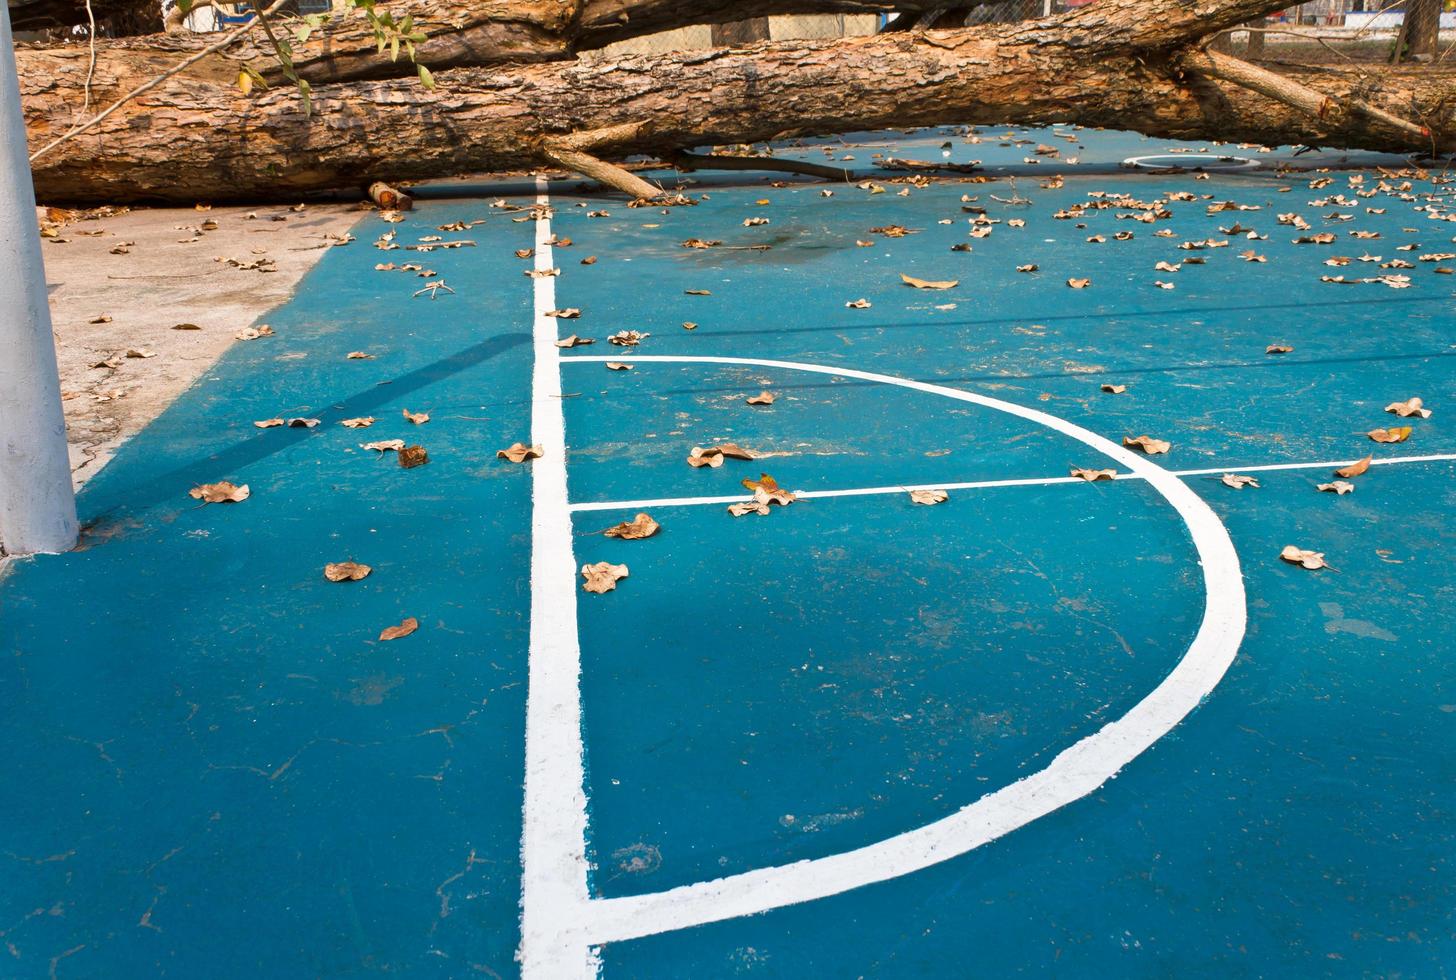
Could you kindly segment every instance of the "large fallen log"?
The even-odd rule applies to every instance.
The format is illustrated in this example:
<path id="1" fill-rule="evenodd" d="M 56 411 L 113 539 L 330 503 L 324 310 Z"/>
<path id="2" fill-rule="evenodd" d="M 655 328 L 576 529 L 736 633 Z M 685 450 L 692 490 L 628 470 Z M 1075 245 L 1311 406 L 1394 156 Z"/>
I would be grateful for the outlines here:
<path id="1" fill-rule="evenodd" d="M 545 142 L 604 128 L 611 138 L 592 143 L 594 155 L 660 154 L 704 144 L 757 142 L 777 137 L 936 124 L 1071 123 L 1126 128 L 1161 137 L 1329 145 L 1428 153 L 1447 146 L 1449 111 L 1444 103 L 1456 74 L 1428 69 L 1383 71 L 1377 87 L 1368 78 L 1332 69 L 1280 68 L 1303 98 L 1284 101 L 1222 71 L 1196 48 L 1198 40 L 1275 8 L 1282 0 L 1103 0 L 1043 21 L 827 41 L 764 43 L 743 48 L 441 72 L 433 92 L 410 80 L 390 79 L 315 86 L 313 116 L 303 114 L 297 93 L 280 87 L 244 98 L 228 80 L 178 77 L 157 87 L 89 133 L 79 136 L 36 162 L 37 195 L 48 201 L 277 199 L 312 190 L 356 185 L 362 178 L 403 181 L 543 165 Z M 67 52 L 21 51 L 22 92 L 33 147 L 71 127 L 87 62 Z M 159 64 L 156 51 L 137 51 L 123 59 L 116 50 L 98 75 L 93 101 L 103 103 Z M 1383 116 L 1416 123 L 1393 126 Z"/>

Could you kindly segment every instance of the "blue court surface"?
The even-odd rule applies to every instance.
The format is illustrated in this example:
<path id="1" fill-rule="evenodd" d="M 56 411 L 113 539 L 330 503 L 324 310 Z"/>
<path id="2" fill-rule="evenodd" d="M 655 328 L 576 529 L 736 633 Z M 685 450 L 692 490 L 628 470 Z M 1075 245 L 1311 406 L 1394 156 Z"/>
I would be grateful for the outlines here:
<path id="1" fill-rule="evenodd" d="M 0 728 L 7 767 L 0 807 L 0 975 L 18 977 L 449 977 L 1448 976 L 1456 959 L 1456 675 L 1453 671 L 1456 335 L 1452 184 L 1401 162 L 1170 144 L 1112 132 L 947 130 L 808 143 L 779 153 L 854 167 L 866 185 L 695 173 L 697 207 L 634 209 L 568 181 L 450 191 L 393 224 L 368 215 L 268 320 L 277 336 L 238 346 L 86 486 L 82 551 L 14 562 L 0 585 Z M 727 509 L 765 472 L 799 499 L 736 518 Z M 984 166 L 922 187 L 883 164 L 901 157 Z M 251 488 L 243 503 L 201 505 L 188 489 L 225 479 Z M 360 444 L 397 439 L 424 446 L 430 461 L 412 469 Z M 613 592 L 584 592 L 582 565 L 627 565 Z M 728 443 L 756 457 L 692 468 L 690 451 Z M 1346 494 L 1315 489 L 1367 453 L 1374 462 Z M 640 541 L 600 533 L 644 511 L 662 530 Z M 455 291 L 413 296 L 426 280 L 386 264 L 422 263 Z M 1124 158 L 1160 155 L 1207 173 L 1127 169 Z M 373 567 L 361 581 L 327 582 L 323 566 L 349 560 Z M 1332 568 L 1312 570 L 1279 558 L 1286 545 L 1321 553 Z M 495 455 L 515 442 L 541 444 L 542 457 L 516 464 Z M 1147 435 L 1172 447 L 1143 456 L 1122 440 Z M 253 426 L 273 417 L 319 418 L 314 428 Z M 426 252 L 370 247 L 389 244 L 476 243 Z M 378 634 L 409 616 L 419 630 L 386 642 Z M 1419 396 L 1430 418 L 1384 411 Z M 1378 444 L 1367 432 L 1407 427 L 1406 441 Z M 1112 469 L 1118 478 L 1087 483 L 1072 468 Z M 633 347 L 607 343 L 620 330 L 651 334 Z M 937 489 L 949 499 L 923 506 L 908 491 Z M 902 275 L 956 286 L 914 289 Z"/>

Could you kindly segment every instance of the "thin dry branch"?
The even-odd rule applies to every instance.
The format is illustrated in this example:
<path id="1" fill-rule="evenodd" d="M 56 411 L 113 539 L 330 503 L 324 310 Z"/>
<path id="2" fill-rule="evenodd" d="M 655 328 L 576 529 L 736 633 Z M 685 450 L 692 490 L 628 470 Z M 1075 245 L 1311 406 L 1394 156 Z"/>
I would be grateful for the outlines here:
<path id="1" fill-rule="evenodd" d="M 197 52 L 175 66 L 126 93 L 97 115 L 75 127 L 31 154 L 29 160 L 32 164 L 42 156 L 83 132 L 96 126 L 127 103 L 207 57 L 224 49 L 239 40 L 259 22 L 256 16 L 213 44 Z M 263 17 L 278 10 L 289 0 L 275 0 L 262 13 Z"/>
<path id="2" fill-rule="evenodd" d="M 1358 98 L 1350 97 L 1340 102 L 1284 76 L 1231 56 L 1207 50 L 1188 53 L 1182 61 L 1185 66 L 1207 76 L 1235 84 L 1297 109 L 1319 120 L 1337 124 L 1344 113 L 1359 115 L 1403 134 L 1411 140 L 1413 148 L 1436 150 L 1431 131 L 1427 128 L 1378 108 Z"/>

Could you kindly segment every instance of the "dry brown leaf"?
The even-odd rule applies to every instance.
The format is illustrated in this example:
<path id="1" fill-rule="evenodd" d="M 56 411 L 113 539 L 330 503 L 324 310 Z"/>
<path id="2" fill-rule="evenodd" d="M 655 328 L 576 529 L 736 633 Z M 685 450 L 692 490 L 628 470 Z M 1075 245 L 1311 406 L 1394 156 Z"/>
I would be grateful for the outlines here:
<path id="1" fill-rule="evenodd" d="M 730 514 L 736 518 L 751 513 L 766 517 L 769 513 L 769 506 L 766 499 L 760 499 L 757 494 L 752 500 L 729 505 L 727 509 Z"/>
<path id="2" fill-rule="evenodd" d="M 110 315 L 102 314 L 89 319 L 87 323 L 94 324 L 102 324 L 112 322 L 113 319 Z"/>
<path id="3" fill-rule="evenodd" d="M 1080 289 L 1088 287 L 1091 283 L 1091 278 L 1070 278 L 1066 281 L 1068 286 L 1075 289 Z"/>
<path id="4" fill-rule="evenodd" d="M 314 428 L 320 424 L 320 420 L 315 418 L 308 418 L 296 417 L 287 419 L 287 426 L 297 428 Z"/>
<path id="5" fill-rule="evenodd" d="M 594 265 L 597 261 L 597 257 L 593 255 L 582 258 L 580 264 L 584 265 Z"/>
<path id="6" fill-rule="evenodd" d="M 581 314 L 581 310 L 576 308 L 564 308 L 545 312 L 545 316 L 563 319 L 572 319 L 579 318 Z"/>
<path id="7" fill-rule="evenodd" d="M 573 334 L 556 342 L 555 346 L 559 348 L 566 348 L 566 349 L 593 344 L 594 338 L 583 338 Z"/>
<path id="8" fill-rule="evenodd" d="M 845 306 L 848 308 L 857 309 L 863 309 L 870 308 L 871 304 L 866 298 L 861 298 L 852 301 L 846 302 Z"/>
<path id="9" fill-rule="evenodd" d="M 405 445 L 404 441 L 400 439 L 395 439 L 369 443 L 360 445 L 362 449 L 377 451 L 381 454 L 387 451 L 398 451 L 403 449 Z"/>
<path id="10" fill-rule="evenodd" d="M 1372 454 L 1367 456 L 1353 463 L 1348 466 L 1335 471 L 1334 475 L 1341 478 L 1353 478 L 1364 474 L 1368 471 L 1373 459 Z"/>
<path id="11" fill-rule="evenodd" d="M 622 330 L 608 337 L 609 343 L 616 346 L 631 347 L 639 345 L 641 341 L 651 336 L 649 332 L 640 332 L 636 330 Z"/>
<path id="12" fill-rule="evenodd" d="M 1266 347 L 1266 354 L 1282 354 L 1291 352 L 1295 349 L 1291 346 L 1280 344 L 1271 344 Z"/>
<path id="13" fill-rule="evenodd" d="M 409 445 L 397 450 L 399 464 L 401 468 L 412 468 L 426 464 L 429 460 L 427 452 L 421 445 Z"/>
<path id="14" fill-rule="evenodd" d="M 407 409 L 403 409 L 402 414 L 404 418 L 413 424 L 418 425 L 426 423 L 431 419 L 429 413 L 412 413 Z"/>
<path id="15" fill-rule="evenodd" d="M 1325 562 L 1323 553 L 1300 549 L 1294 545 L 1284 546 L 1280 554 L 1280 558 L 1287 562 L 1300 565 L 1306 569 L 1315 570 L 1329 567 Z"/>
<path id="16" fill-rule="evenodd" d="M 274 332 L 271 327 L 265 324 L 254 328 L 250 327 L 244 329 L 235 335 L 235 339 L 244 341 L 257 339 L 264 337 L 273 336 Z M 173 329 L 181 329 L 180 325 L 179 327 Z"/>
<path id="17" fill-rule="evenodd" d="M 373 359 L 375 355 L 361 351 L 354 351 L 347 354 L 347 359 Z"/>
<path id="18" fill-rule="evenodd" d="M 1124 393 L 1127 389 L 1127 385 L 1106 383 L 1101 385 L 1101 391 L 1105 393 L 1118 394 Z"/>
<path id="19" fill-rule="evenodd" d="M 522 463 L 529 459 L 543 457 L 543 448 L 538 445 L 529 446 L 518 442 L 507 448 L 497 452 L 497 459 L 506 459 L 514 463 Z"/>
<path id="20" fill-rule="evenodd" d="M 247 484 L 239 486 L 227 481 L 222 481 L 212 484 L 203 484 L 193 487 L 189 492 L 189 496 L 207 503 L 217 503 L 240 502 L 248 498 L 250 494 L 250 490 Z"/>
<path id="21" fill-rule="evenodd" d="M 692 249 L 708 249 L 722 244 L 721 240 L 707 240 L 696 238 L 690 238 L 680 243 L 682 247 Z"/>
<path id="22" fill-rule="evenodd" d="M 1414 416 L 1418 416 L 1423 419 L 1430 418 L 1432 411 L 1424 408 L 1422 399 L 1418 397 L 1413 397 L 1404 402 L 1397 402 L 1386 406 L 1385 411 L 1396 414 L 1403 418 Z"/>
<path id="23" fill-rule="evenodd" d="M 1028 264 L 1017 266 L 1016 271 L 1024 273 L 1033 273 L 1039 271 L 1039 265 L 1032 263 L 1034 264 Z"/>
<path id="24" fill-rule="evenodd" d="M 254 421 L 254 426 L 263 429 L 282 426 L 286 423 L 283 418 L 272 418 L 264 420 Z"/>
<path id="25" fill-rule="evenodd" d="M 786 504 L 796 499 L 795 495 L 782 489 L 774 478 L 762 472 L 758 479 L 746 478 L 741 481 L 744 487 L 756 493 L 760 492 L 769 495 L 771 502 Z"/>
<path id="26" fill-rule="evenodd" d="M 1167 453 L 1172 445 L 1168 442 L 1143 435 L 1136 437 L 1124 437 L 1123 443 L 1125 447 L 1138 449 L 1148 455 Z"/>
<path id="27" fill-rule="evenodd" d="M 700 296 L 707 296 L 711 295 L 711 291 L 704 289 L 685 289 L 684 291 L 685 295 Z"/>
<path id="28" fill-rule="evenodd" d="M 635 540 L 644 539 L 652 536 L 660 530 L 660 526 L 648 513 L 638 513 L 632 521 L 625 521 L 606 529 L 603 533 L 608 537 L 618 538 L 626 540 Z"/>
<path id="29" fill-rule="evenodd" d="M 1255 477 L 1230 473 L 1226 473 L 1221 476 L 1221 481 L 1224 485 L 1237 490 L 1241 490 L 1246 486 L 1250 486 L 1258 489 L 1260 485 Z"/>
<path id="30" fill-rule="evenodd" d="M 415 632 L 419 626 L 418 619 L 409 616 L 398 625 L 385 628 L 379 635 L 379 641 L 389 641 L 407 636 Z"/>
<path id="31" fill-rule="evenodd" d="M 958 280 L 940 281 L 934 281 L 921 279 L 901 273 L 901 279 L 905 284 L 919 289 L 938 290 L 950 289 L 958 285 Z"/>
<path id="32" fill-rule="evenodd" d="M 682 327 L 684 330 L 691 331 L 697 329 L 698 325 L 696 322 L 686 321 L 682 323 Z"/>
<path id="33" fill-rule="evenodd" d="M 625 564 L 616 565 L 606 562 L 597 562 L 598 563 L 581 566 L 581 574 L 584 578 L 583 589 L 588 592 L 599 594 L 615 590 L 617 581 L 628 576 L 629 572 Z"/>
<path id="34" fill-rule="evenodd" d="M 772 405 L 775 401 L 777 397 L 774 393 L 764 390 L 757 395 L 747 398 L 745 402 L 749 405 Z"/>
<path id="35" fill-rule="evenodd" d="M 342 419 L 340 424 L 349 428 L 360 428 L 367 427 L 373 424 L 375 420 L 374 417 L 357 417 L 343 420 Z"/>
<path id="36" fill-rule="evenodd" d="M 1333 492 L 1340 495 L 1352 492 L 1355 488 L 1354 484 L 1344 481 L 1337 480 L 1332 482 L 1317 485 L 1318 491 Z"/>
<path id="37" fill-rule="evenodd" d="M 125 354 L 125 358 L 138 359 L 148 359 L 156 356 L 155 352 L 143 348 L 141 349 L 128 349 Z"/>
<path id="38" fill-rule="evenodd" d="M 325 564 L 324 577 L 331 582 L 356 581 L 367 577 L 372 571 L 371 566 L 351 561 Z"/>
<path id="39" fill-rule="evenodd" d="M 1116 479 L 1116 469 L 1071 468 L 1070 476 L 1091 482 Z"/>
<path id="40" fill-rule="evenodd" d="M 632 365 L 628 364 L 624 364 L 620 361 L 607 361 L 607 371 L 628 371 L 632 370 Z"/>
<path id="41" fill-rule="evenodd" d="M 687 461 L 689 465 L 695 468 L 717 468 L 721 466 L 725 457 L 718 447 L 698 447 L 694 446 L 690 451 Z"/>
<path id="42" fill-rule="evenodd" d="M 173 326 L 171 329 L 181 331 L 195 331 L 203 329 L 199 325 L 192 323 L 180 323 Z"/>
<path id="43" fill-rule="evenodd" d="M 1413 432 L 1412 427 L 1397 427 L 1388 429 L 1380 428 L 1372 430 L 1366 434 L 1370 439 L 1378 443 L 1399 443 L 1407 440 Z"/>
<path id="44" fill-rule="evenodd" d="M 949 493 L 940 489 L 922 489 L 909 491 L 909 496 L 912 503 L 924 505 L 934 505 L 946 501 Z"/>

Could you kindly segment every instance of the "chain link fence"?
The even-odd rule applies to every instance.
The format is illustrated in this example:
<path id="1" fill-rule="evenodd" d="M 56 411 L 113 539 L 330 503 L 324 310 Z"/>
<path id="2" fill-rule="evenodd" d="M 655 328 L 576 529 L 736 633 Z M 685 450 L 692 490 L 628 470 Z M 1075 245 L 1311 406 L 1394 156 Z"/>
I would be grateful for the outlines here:
<path id="1" fill-rule="evenodd" d="M 1456 41 L 1456 0 L 1310 0 L 1223 34 L 1212 42 L 1214 48 L 1243 57 L 1303 64 L 1363 64 L 1446 61 Z M 1009 22 L 1048 16 L 1084 6 L 1095 0 L 996 0 L 968 9 L 923 15 L 813 14 L 754 18 L 726 24 L 695 26 L 623 42 L 608 49 L 608 53 L 662 53 L 773 40 L 814 39 L 862 36 L 889 30 L 923 27 L 950 28 Z"/>

